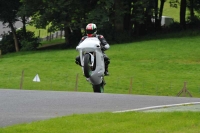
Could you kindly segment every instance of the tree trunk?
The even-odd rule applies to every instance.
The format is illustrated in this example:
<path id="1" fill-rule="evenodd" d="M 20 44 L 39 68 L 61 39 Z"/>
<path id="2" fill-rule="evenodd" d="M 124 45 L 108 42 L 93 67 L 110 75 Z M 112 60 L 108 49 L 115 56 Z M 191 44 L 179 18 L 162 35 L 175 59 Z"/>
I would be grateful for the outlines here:
<path id="1" fill-rule="evenodd" d="M 19 50 L 19 46 L 17 38 L 16 31 L 11 21 L 9 21 L 9 27 L 10 27 L 12 32 L 15 45 L 16 52 L 20 51 Z"/>
<path id="2" fill-rule="evenodd" d="M 155 18 L 159 17 L 158 16 L 158 0 L 154 0 L 154 4 L 155 2 L 154 6 L 156 7 L 154 7 L 155 11 Z"/>
<path id="3" fill-rule="evenodd" d="M 195 20 L 194 19 L 194 0 L 190 0 L 190 5 L 189 10 L 190 8 L 190 13 L 191 21 Z"/>
<path id="4" fill-rule="evenodd" d="M 128 8 L 127 9 L 125 14 L 124 15 L 124 20 L 123 24 L 124 30 L 129 31 L 132 29 L 131 20 L 131 13 L 130 15 L 131 11 L 131 2 L 127 2 L 127 4 L 126 4 Z"/>
<path id="5" fill-rule="evenodd" d="M 163 12 L 163 11 L 165 0 L 161 0 L 160 7 L 159 17 L 161 20 Z"/>
<path id="6" fill-rule="evenodd" d="M 141 12 L 138 12 L 138 11 L 140 7 L 139 5 L 138 7 L 137 0 L 136 0 L 132 3 L 134 3 L 132 6 L 132 19 L 134 19 L 133 24 L 134 28 L 133 34 L 136 34 L 134 35 L 139 36 L 140 32 L 140 25 L 138 21 L 138 20 L 135 19 L 136 18 L 136 14 L 141 14 Z"/>
<path id="7" fill-rule="evenodd" d="M 114 19 L 115 17 L 114 22 L 115 30 L 118 31 L 122 31 L 124 29 L 122 12 L 121 12 L 123 9 L 123 1 L 119 0 L 115 0 L 114 8 L 115 10 L 115 15 Z"/>
<path id="8" fill-rule="evenodd" d="M 23 33 L 25 38 L 26 38 L 26 34 L 27 36 L 26 31 L 26 21 L 25 14 L 22 18 L 23 28 Z"/>
<path id="9" fill-rule="evenodd" d="M 156 32 L 159 28 L 160 30 L 159 26 L 160 28 L 160 21 L 158 20 L 161 20 L 157 18 L 159 18 L 158 9 L 158 0 L 155 0 L 155 8 L 154 6 L 155 10 L 155 23 L 154 24 Z"/>
<path id="10" fill-rule="evenodd" d="M 69 37 L 71 33 L 70 28 L 71 27 L 65 26 L 64 31 L 65 43 L 67 47 L 70 46 L 70 42 Z"/>
<path id="11" fill-rule="evenodd" d="M 131 17 L 130 13 L 126 13 L 124 16 L 124 20 L 123 24 L 124 30 L 129 31 L 131 28 L 132 30 L 131 25 Z"/>
<path id="12" fill-rule="evenodd" d="M 157 29 L 161 30 L 161 23 L 163 11 L 164 5 L 165 0 L 161 0 L 160 4 L 159 13 L 159 19 L 157 21 L 157 25 L 156 23 Z"/>
<path id="13" fill-rule="evenodd" d="M 185 28 L 186 30 L 186 23 L 185 19 L 186 11 L 186 0 L 181 0 L 180 7 L 180 24 L 184 30 Z"/>

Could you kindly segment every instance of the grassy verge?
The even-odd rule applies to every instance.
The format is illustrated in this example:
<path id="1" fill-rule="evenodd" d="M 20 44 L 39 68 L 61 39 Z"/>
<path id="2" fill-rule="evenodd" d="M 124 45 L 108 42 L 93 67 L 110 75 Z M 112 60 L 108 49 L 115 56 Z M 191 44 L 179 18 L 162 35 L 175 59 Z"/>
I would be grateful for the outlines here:
<path id="1" fill-rule="evenodd" d="M 111 45 L 111 49 L 105 53 L 111 58 L 111 63 L 109 67 L 110 76 L 105 77 L 107 84 L 105 88 L 105 93 L 118 93 L 122 94 L 129 93 L 130 88 L 133 94 L 163 95 L 168 96 L 176 96 L 179 91 L 183 88 L 184 82 L 187 82 L 187 88 L 194 97 L 200 97 L 200 83 L 199 81 L 200 77 L 198 73 L 200 71 L 199 64 L 200 51 L 199 42 L 199 35 L 192 35 L 188 37 L 176 38 L 157 38 L 157 40 L 153 40 L 143 41 L 118 45 Z M 22 52 L 5 55 L 0 58 L 0 82 L 1 80 L 0 88 L 6 88 L 19 89 L 21 82 L 22 71 L 24 71 L 23 84 L 22 89 L 39 90 L 51 90 L 70 91 L 74 91 L 76 83 L 78 82 L 78 91 L 91 92 L 92 88 L 90 84 L 86 82 L 80 67 L 73 62 L 78 53 L 75 49 L 70 49 L 68 50 L 51 50 L 28 52 Z M 33 78 L 37 73 L 42 81 L 40 82 L 33 82 Z M 132 78 L 134 84 L 130 84 Z"/>
<path id="2" fill-rule="evenodd" d="M 155 113 L 133 112 L 127 113 L 118 113 L 120 114 L 107 113 L 87 114 L 77 115 L 75 114 L 70 116 L 57 118 L 44 121 L 36 122 L 29 124 L 25 124 L 8 127 L 4 128 L 0 128 L 0 133 L 67 133 L 80 133 L 78 132 L 85 133 L 123 133 L 121 132 L 130 133 L 169 133 L 195 133 L 199 132 L 199 128 L 200 124 L 199 122 L 200 116 L 200 112 L 182 112 L 160 113 Z"/>

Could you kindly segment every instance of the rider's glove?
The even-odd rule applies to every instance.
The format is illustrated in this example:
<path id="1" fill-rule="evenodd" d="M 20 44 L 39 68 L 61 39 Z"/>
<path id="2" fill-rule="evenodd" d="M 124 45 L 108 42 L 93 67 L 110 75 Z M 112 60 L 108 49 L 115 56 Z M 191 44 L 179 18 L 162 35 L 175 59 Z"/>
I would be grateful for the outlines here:
<path id="1" fill-rule="evenodd" d="M 101 50 L 104 51 L 106 50 L 104 46 L 101 46 Z"/>
<path id="2" fill-rule="evenodd" d="M 101 47 L 101 49 L 105 51 L 105 50 L 109 49 L 110 45 L 109 47 L 109 44 L 105 44 L 107 45 Z"/>

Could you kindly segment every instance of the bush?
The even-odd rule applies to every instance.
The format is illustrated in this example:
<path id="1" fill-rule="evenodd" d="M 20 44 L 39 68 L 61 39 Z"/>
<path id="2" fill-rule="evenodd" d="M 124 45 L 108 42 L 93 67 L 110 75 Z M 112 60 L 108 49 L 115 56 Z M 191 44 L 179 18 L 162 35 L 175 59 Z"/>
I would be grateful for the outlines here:
<path id="1" fill-rule="evenodd" d="M 26 40 L 22 40 L 21 43 L 22 49 L 21 47 L 20 51 L 31 51 L 36 50 L 37 46 L 38 48 L 39 42 L 38 44 L 37 40 L 31 41 Z"/>
<path id="2" fill-rule="evenodd" d="M 34 32 L 28 31 L 26 32 L 26 36 L 24 36 L 23 31 L 24 30 L 18 30 L 17 32 L 16 30 L 17 38 L 17 39 L 19 43 L 19 49 L 23 51 L 27 51 L 36 50 L 36 49 L 39 45 L 40 44 L 39 39 L 40 38 L 35 37 Z M 11 33 L 9 34 L 5 34 L 3 37 L 1 42 L 0 43 L 0 48 L 2 52 L 2 54 L 4 54 L 14 52 L 16 51 L 15 48 L 13 37 L 13 34 Z"/>
<path id="3" fill-rule="evenodd" d="M 0 42 L 0 48 L 2 52 L 2 54 L 11 53 L 11 52 L 15 52 L 15 47 L 14 43 L 13 36 L 12 34 L 5 34 L 4 36 L 3 34 L 2 40 Z"/>
<path id="4" fill-rule="evenodd" d="M 187 22 L 187 28 L 190 29 L 195 29 L 200 27 L 200 17 L 196 16 L 192 17 L 194 18 L 188 17 L 187 20 L 186 24 Z"/>
<path id="5" fill-rule="evenodd" d="M 26 36 L 24 36 L 23 30 L 18 30 L 17 32 L 17 36 L 20 43 L 20 50 L 23 51 L 29 51 L 36 50 L 36 49 L 39 45 L 40 44 L 39 39 L 37 36 L 36 38 L 34 32 L 30 31 L 26 31 Z"/>
<path id="6" fill-rule="evenodd" d="M 168 31 L 171 32 L 172 31 L 173 32 L 182 31 L 183 29 L 179 22 L 174 22 L 174 23 L 170 25 Z"/>

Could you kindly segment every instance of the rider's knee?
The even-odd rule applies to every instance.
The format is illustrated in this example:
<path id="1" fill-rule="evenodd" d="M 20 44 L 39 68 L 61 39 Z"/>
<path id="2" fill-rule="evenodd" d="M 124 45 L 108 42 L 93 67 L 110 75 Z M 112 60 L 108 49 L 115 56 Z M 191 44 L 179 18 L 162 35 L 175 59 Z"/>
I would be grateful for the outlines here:
<path id="1" fill-rule="evenodd" d="M 104 58 L 105 63 L 106 65 L 110 64 L 110 59 L 108 58 Z"/>
<path id="2" fill-rule="evenodd" d="M 105 61 L 110 60 L 107 55 L 104 55 L 104 59 Z"/>
<path id="3" fill-rule="evenodd" d="M 81 66 L 80 56 L 78 56 L 74 59 L 76 60 L 75 63 Z"/>
<path id="4" fill-rule="evenodd" d="M 74 59 L 79 62 L 80 62 L 80 56 L 78 56 Z"/>
<path id="5" fill-rule="evenodd" d="M 105 62 L 106 65 L 110 64 L 110 60 L 108 60 L 106 61 Z"/>
<path id="6" fill-rule="evenodd" d="M 109 60 L 108 56 L 104 56 L 104 60 L 106 64 L 109 64 L 110 62 L 110 58 Z"/>

